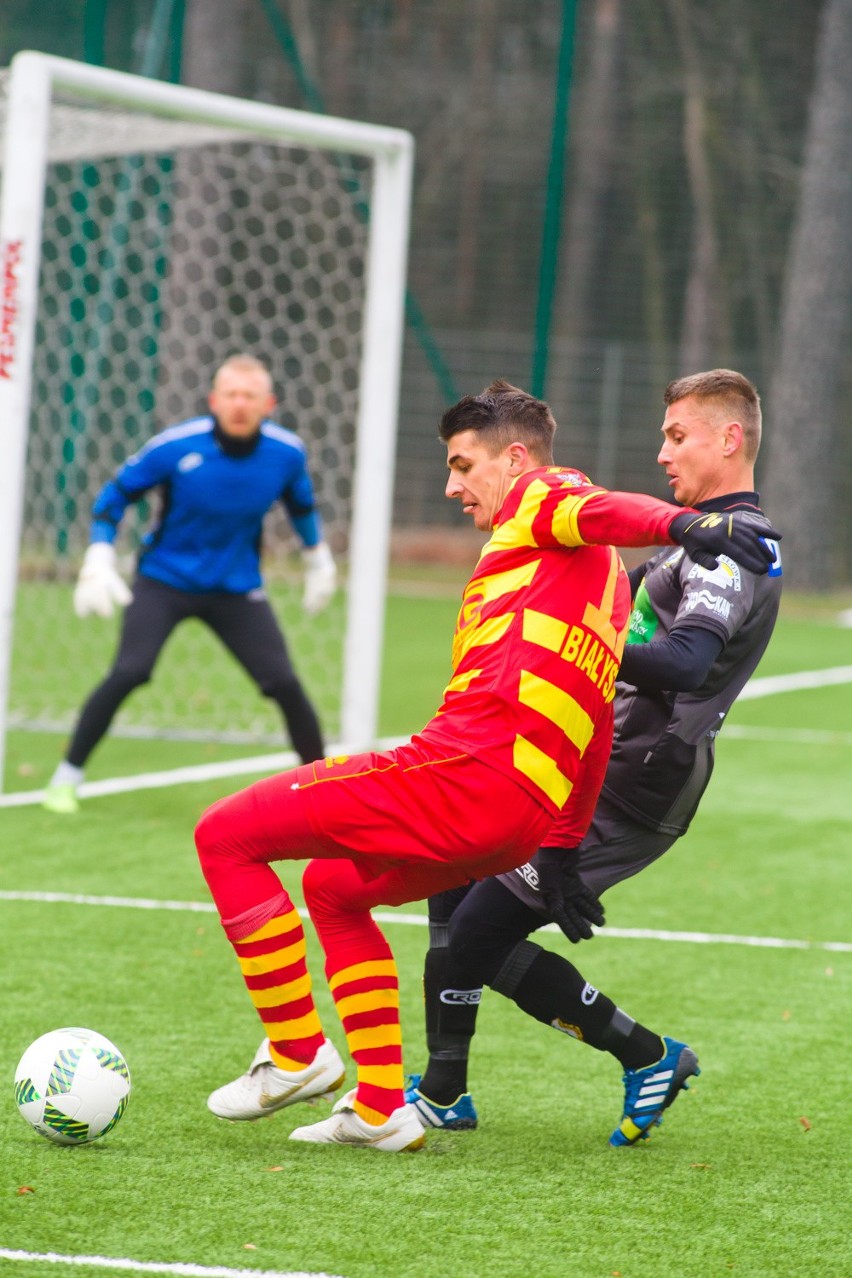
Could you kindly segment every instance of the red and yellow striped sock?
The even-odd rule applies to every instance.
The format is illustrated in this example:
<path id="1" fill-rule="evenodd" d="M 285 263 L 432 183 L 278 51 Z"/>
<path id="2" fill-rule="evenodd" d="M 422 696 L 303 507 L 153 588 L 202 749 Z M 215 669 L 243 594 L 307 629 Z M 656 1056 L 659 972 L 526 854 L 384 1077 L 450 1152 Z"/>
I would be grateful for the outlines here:
<path id="1" fill-rule="evenodd" d="M 346 1036 L 348 1048 L 357 1068 L 357 1090 L 353 1108 L 360 1117 L 372 1125 L 382 1125 L 394 1110 L 404 1103 L 401 1035 L 397 967 L 392 957 L 359 962 L 332 972 L 327 966 L 328 980 Z"/>
<path id="2" fill-rule="evenodd" d="M 259 1014 L 270 1042 L 270 1054 L 274 1064 L 284 1070 L 299 1071 L 312 1061 L 325 1039 L 312 995 L 311 979 L 306 964 L 306 944 L 304 931 L 296 909 L 290 903 L 288 908 L 242 939 L 232 941 L 249 994 Z"/>

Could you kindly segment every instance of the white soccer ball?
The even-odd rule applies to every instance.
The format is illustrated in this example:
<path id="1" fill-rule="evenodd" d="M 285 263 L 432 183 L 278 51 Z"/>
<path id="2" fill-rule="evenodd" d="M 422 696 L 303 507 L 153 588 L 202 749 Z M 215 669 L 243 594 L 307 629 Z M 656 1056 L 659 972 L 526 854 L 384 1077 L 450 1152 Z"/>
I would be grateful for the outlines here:
<path id="1" fill-rule="evenodd" d="M 59 1144 L 78 1145 L 90 1142 L 111 1130 L 125 1111 L 131 1088 L 130 1072 L 123 1055 L 112 1042 L 95 1031 L 76 1027 L 68 1027 L 46 1033 L 33 1042 L 22 1055 L 15 1074 L 15 1098 L 21 1115 L 38 1133 Z"/>

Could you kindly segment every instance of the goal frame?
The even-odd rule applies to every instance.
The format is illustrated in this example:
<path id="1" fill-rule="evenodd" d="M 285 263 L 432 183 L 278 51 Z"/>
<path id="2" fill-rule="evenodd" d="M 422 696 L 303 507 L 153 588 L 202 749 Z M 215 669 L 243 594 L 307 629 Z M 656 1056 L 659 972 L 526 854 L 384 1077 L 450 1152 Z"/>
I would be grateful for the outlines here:
<path id="1" fill-rule="evenodd" d="M 4 463 L 0 470 L 0 786 L 2 790 L 36 321 L 50 108 L 54 89 L 81 91 L 108 106 L 143 109 L 150 114 L 245 131 L 252 138 L 367 157 L 373 161 L 362 330 L 346 619 L 343 652 L 340 746 L 347 752 L 372 745 L 376 738 L 404 321 L 404 308 L 414 143 L 408 131 L 274 106 L 167 83 L 32 51 L 19 52 L 10 63 L 0 215 L 0 402 Z"/>

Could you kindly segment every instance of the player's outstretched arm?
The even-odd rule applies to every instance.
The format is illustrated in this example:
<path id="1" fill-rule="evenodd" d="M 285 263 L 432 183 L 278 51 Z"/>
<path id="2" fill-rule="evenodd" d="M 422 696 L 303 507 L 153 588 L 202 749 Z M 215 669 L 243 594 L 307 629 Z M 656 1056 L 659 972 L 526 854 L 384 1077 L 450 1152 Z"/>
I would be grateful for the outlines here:
<path id="1" fill-rule="evenodd" d="M 747 570 L 757 574 L 765 574 L 775 559 L 776 551 L 766 540 L 780 541 L 781 533 L 752 519 L 744 512 L 698 512 L 685 509 L 675 516 L 669 528 L 670 534 L 694 562 L 711 570 L 717 567 L 719 555 L 726 555 Z"/>
<path id="2" fill-rule="evenodd" d="M 666 502 L 643 494 L 594 489 L 590 492 L 575 491 L 562 495 L 553 530 L 561 544 L 612 544 L 618 546 L 635 546 L 680 544 L 695 562 L 710 569 L 717 567 L 719 555 L 727 555 L 748 570 L 758 574 L 766 573 L 776 556 L 776 551 L 766 540 L 780 540 L 779 532 L 744 512 L 702 512 L 692 508 L 679 509 Z"/>

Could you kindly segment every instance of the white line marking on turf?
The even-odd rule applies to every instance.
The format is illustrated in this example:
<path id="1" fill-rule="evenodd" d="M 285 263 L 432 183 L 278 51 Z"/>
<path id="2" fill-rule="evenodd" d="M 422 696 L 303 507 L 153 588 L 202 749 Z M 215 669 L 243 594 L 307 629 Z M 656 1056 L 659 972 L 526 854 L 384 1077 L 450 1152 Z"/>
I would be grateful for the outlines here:
<path id="1" fill-rule="evenodd" d="M 186 1263 L 146 1262 L 123 1258 L 112 1258 L 100 1256 L 66 1255 L 55 1253 L 37 1253 L 0 1247 L 0 1260 L 47 1263 L 60 1265 L 83 1266 L 133 1272 L 177 1275 L 183 1278 L 336 1278 L 325 1273 L 298 1271 L 249 1270 L 218 1266 L 208 1266 Z"/>
<path id="2" fill-rule="evenodd" d="M 299 761 L 294 752 L 280 752 L 221 762 L 189 766 L 163 771 L 83 783 L 79 790 L 80 797 L 85 799 L 232 777 L 276 772 L 296 766 Z M 752 700 L 782 693 L 852 683 L 852 665 L 831 668 L 751 679 L 740 693 L 738 701 Z M 45 796 L 44 789 L 0 794 L 0 807 L 40 806 Z M 807 744 L 844 744 L 846 739 L 844 734 L 829 733 L 822 736 L 816 733 L 808 737 Z M 405 736 L 381 739 L 378 743 L 379 749 L 389 749 L 409 739 Z M 727 731 L 731 735 L 743 736 L 763 730 L 734 726 Z M 327 748 L 330 755 L 351 753 L 347 746 L 332 744 Z M 789 739 L 796 739 L 793 729 Z M 776 740 L 768 735 L 761 739 Z"/>
<path id="3" fill-rule="evenodd" d="M 169 787 L 237 776 L 279 772 L 296 766 L 301 762 L 295 753 L 288 751 L 197 765 L 193 765 L 167 770 L 83 783 L 79 788 L 80 798 L 99 797 L 143 790 Z M 0 807 L 39 806 L 45 797 L 45 790 L 29 790 L 0 795 Z M 383 738 L 378 744 L 380 749 L 389 749 L 408 741 L 408 737 Z M 333 743 L 328 746 L 329 755 L 339 755 L 353 752 L 342 745 Z"/>
<path id="4" fill-rule="evenodd" d="M 836 952 L 852 952 L 852 942 L 812 941 L 797 939 L 652 929 L 607 927 L 594 929 L 602 938 L 655 940 L 699 944 L 726 944 L 765 948 L 808 950 L 826 950 Z M 50 892 L 0 890 L 0 901 L 20 901 L 137 909 L 216 914 L 212 902 L 191 902 Z M 374 911 L 373 916 L 378 923 L 420 926 L 427 926 L 428 920 L 425 914 Z M 559 933 L 558 926 L 550 924 L 539 930 Z M 298 913 L 304 918 L 308 917 L 307 910 L 299 909 Z"/>
<path id="5" fill-rule="evenodd" d="M 276 772 L 296 766 L 299 761 L 294 752 L 279 752 L 220 762 L 190 766 L 163 771 L 83 783 L 79 790 L 80 798 L 91 798 L 206 781 L 236 776 Z M 782 693 L 852 683 L 852 665 L 750 679 L 739 695 L 738 701 L 748 701 Z M 0 794 L 0 808 L 41 805 L 45 795 L 44 789 Z M 379 749 L 389 749 L 409 739 L 405 737 L 384 738 L 378 742 Z M 327 748 L 330 755 L 352 753 L 351 749 L 342 744 L 332 744 Z M 837 734 L 829 734 L 824 743 L 837 744 Z M 742 736 L 747 729 L 738 728 L 735 733 Z M 811 743 L 818 743 L 818 738 L 814 737 Z"/>
<path id="6" fill-rule="evenodd" d="M 206 764 L 181 767 L 169 770 L 83 783 L 79 789 L 81 799 L 211 780 L 239 775 L 281 771 L 296 766 L 300 761 L 293 752 L 279 752 L 271 754 Z M 45 790 L 0 794 L 0 808 L 40 804 L 44 800 Z"/>
<path id="7" fill-rule="evenodd" d="M 808 729 L 781 729 L 728 724 L 724 729 L 724 739 L 761 740 L 780 743 L 815 745 L 852 745 L 852 733 L 826 730 Z"/>
<path id="8" fill-rule="evenodd" d="M 761 698 L 779 693 L 790 692 L 839 685 L 852 682 L 852 666 L 841 666 L 811 671 L 804 671 L 783 675 L 752 678 L 745 686 L 737 698 L 738 702 Z"/>

